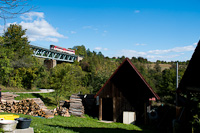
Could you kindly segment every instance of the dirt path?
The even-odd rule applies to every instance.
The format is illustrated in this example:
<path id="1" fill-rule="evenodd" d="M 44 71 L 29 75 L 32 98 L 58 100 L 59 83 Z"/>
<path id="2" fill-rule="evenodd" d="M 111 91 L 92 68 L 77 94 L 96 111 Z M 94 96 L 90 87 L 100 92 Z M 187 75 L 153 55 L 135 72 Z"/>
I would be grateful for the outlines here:
<path id="1" fill-rule="evenodd" d="M 15 93 L 47 93 L 54 92 L 54 90 L 52 89 L 40 89 L 40 91 L 32 92 L 12 92 Z"/>

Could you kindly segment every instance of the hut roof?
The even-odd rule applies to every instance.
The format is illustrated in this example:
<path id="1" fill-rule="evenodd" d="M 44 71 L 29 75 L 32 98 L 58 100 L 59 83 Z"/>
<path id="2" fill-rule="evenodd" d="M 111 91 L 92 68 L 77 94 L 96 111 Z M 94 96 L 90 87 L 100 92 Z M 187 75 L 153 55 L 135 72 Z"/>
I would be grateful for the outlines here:
<path id="1" fill-rule="evenodd" d="M 143 98 L 143 96 L 147 97 L 149 98 L 154 97 L 158 100 L 160 100 L 160 98 L 153 90 L 140 73 L 128 58 L 127 57 L 115 71 L 107 81 L 104 85 L 97 93 L 95 96 L 95 97 L 101 95 L 102 90 L 105 89 L 106 89 L 106 87 L 109 82 L 113 82 L 118 88 L 121 88 L 121 91 L 125 93 L 129 97 L 133 97 L 135 93 L 135 96 Z M 138 93 L 139 95 L 139 96 L 137 95 Z"/>
<path id="2" fill-rule="evenodd" d="M 199 78 L 200 72 L 200 62 L 199 64 L 200 58 L 200 41 L 199 41 L 195 50 L 193 54 L 186 70 L 179 84 L 179 86 L 177 92 L 183 92 L 187 90 L 193 92 L 200 92 L 200 82 Z"/>

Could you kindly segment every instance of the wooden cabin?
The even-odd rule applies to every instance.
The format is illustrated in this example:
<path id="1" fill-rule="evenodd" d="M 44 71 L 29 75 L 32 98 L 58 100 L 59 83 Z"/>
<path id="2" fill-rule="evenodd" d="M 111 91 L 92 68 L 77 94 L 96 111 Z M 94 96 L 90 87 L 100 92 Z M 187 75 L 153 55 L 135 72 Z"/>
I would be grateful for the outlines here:
<path id="1" fill-rule="evenodd" d="M 127 111 L 134 112 L 135 112 L 136 116 L 136 123 L 146 123 L 147 119 L 147 107 L 149 103 L 149 99 L 154 99 L 159 100 L 160 98 L 153 90 L 136 68 L 127 57 L 121 64 L 107 81 L 101 89 L 99 90 L 95 96 L 99 101 L 99 120 L 105 120 L 117 122 L 122 122 L 123 120 L 123 112 Z"/>

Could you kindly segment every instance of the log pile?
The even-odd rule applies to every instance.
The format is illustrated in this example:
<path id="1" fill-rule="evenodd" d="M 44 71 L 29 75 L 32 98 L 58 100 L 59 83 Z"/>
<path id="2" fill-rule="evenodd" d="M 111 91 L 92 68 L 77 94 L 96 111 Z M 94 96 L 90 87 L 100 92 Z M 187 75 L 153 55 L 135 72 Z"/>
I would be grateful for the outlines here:
<path id="1" fill-rule="evenodd" d="M 14 100 L 15 97 L 19 96 L 19 95 L 7 92 L 2 92 L 2 96 L 1 99 L 4 100 Z"/>
<path id="2" fill-rule="evenodd" d="M 41 107 L 38 103 L 33 100 L 35 99 L 27 99 L 25 100 L 15 101 L 11 101 L 1 102 L 0 105 L 0 110 L 1 112 L 16 113 L 30 115 L 35 116 L 39 116 L 47 118 L 52 118 L 53 116 L 49 114 L 50 110 L 49 112 L 46 108 L 41 108 Z M 42 101 L 41 98 L 40 100 Z"/>
<path id="3" fill-rule="evenodd" d="M 60 108 L 61 107 L 64 107 L 69 108 L 70 104 L 70 101 L 68 100 L 61 100 L 59 103 Z"/>
<path id="4" fill-rule="evenodd" d="M 40 98 L 29 98 L 26 100 L 28 100 L 32 101 L 38 105 L 40 109 L 47 109 L 47 108 L 44 103 Z"/>
<path id="5" fill-rule="evenodd" d="M 84 107 L 82 103 L 82 99 L 77 95 L 75 95 L 75 94 L 70 97 L 70 102 L 69 113 L 72 115 L 82 117 L 84 113 Z"/>
<path id="6" fill-rule="evenodd" d="M 54 109 L 54 115 L 58 115 L 66 117 L 70 117 L 70 115 L 68 109 L 69 108 L 63 107 L 58 107 Z"/>
<path id="7" fill-rule="evenodd" d="M 52 111 L 48 109 L 47 108 L 44 103 L 40 98 L 28 98 L 28 100 L 33 100 L 35 104 L 36 103 L 39 107 L 45 114 L 45 118 L 54 118 L 54 115 Z"/>

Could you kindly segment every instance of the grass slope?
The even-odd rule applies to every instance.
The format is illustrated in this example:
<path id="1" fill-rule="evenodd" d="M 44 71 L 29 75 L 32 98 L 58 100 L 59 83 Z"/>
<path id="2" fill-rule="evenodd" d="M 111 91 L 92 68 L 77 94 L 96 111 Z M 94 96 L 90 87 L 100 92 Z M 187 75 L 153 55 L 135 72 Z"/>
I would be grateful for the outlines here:
<path id="1" fill-rule="evenodd" d="M 40 90 L 36 88 L 30 89 L 26 90 L 28 89 L 14 87 L 6 87 L 1 84 L 0 83 L 1 92 L 31 92 L 40 91 Z"/>
<path id="2" fill-rule="evenodd" d="M 84 118 L 77 117 L 73 116 L 69 117 L 56 116 L 52 119 L 48 119 L 37 117 L 30 116 L 21 114 L 17 114 L 21 117 L 29 118 L 29 116 L 32 120 L 30 127 L 32 127 L 34 128 L 34 132 L 39 133 L 73 133 L 77 132 L 82 133 L 106 133 L 113 133 L 111 132 L 117 133 L 128 132 L 126 133 L 139 132 L 143 130 L 134 125 L 128 125 L 120 123 L 104 123 L 100 122 L 96 119 L 91 118 L 87 116 Z M 0 113 L 1 114 L 6 114 L 4 113 Z"/>

